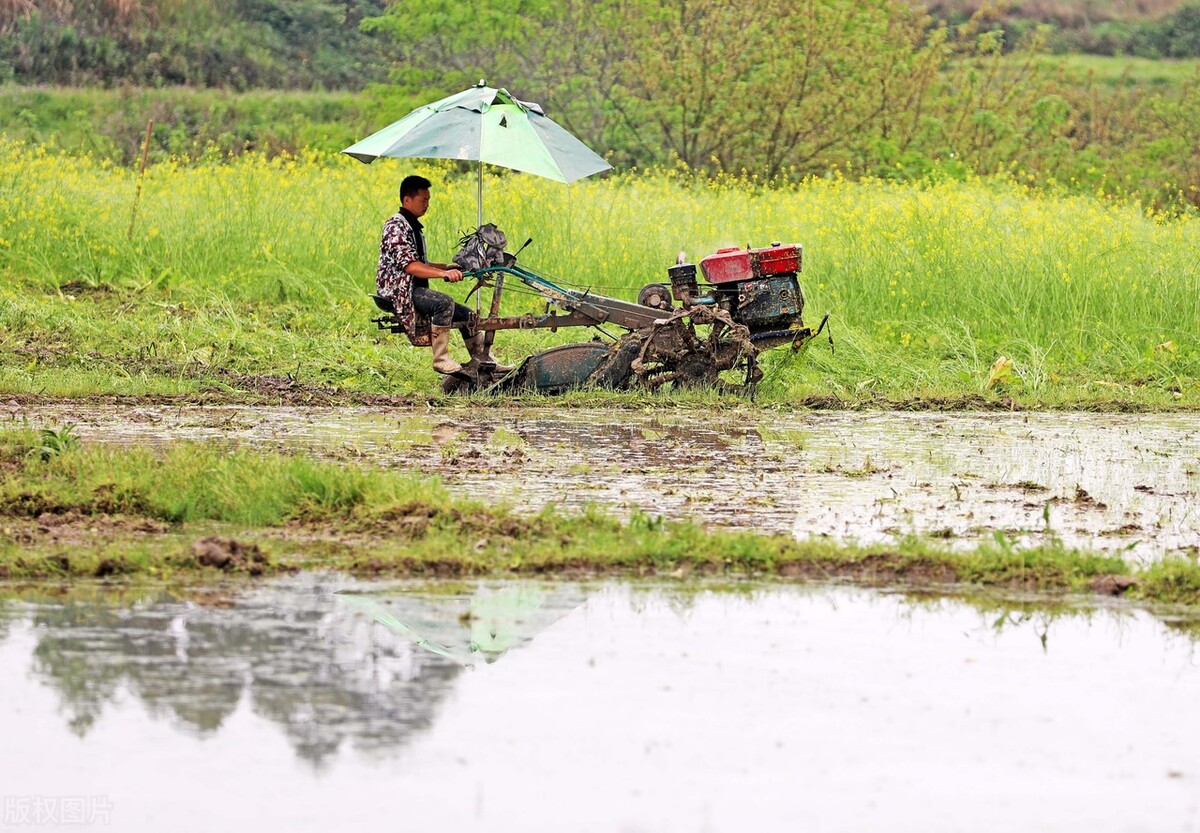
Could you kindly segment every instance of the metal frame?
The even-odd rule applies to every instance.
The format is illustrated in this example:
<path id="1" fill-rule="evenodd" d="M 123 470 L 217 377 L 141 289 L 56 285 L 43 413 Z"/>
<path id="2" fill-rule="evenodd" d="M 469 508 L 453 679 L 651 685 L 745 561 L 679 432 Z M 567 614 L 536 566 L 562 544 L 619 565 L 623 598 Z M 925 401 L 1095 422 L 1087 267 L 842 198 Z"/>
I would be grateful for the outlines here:
<path id="1" fill-rule="evenodd" d="M 465 272 L 465 276 L 473 278 L 478 281 L 471 294 L 487 286 L 494 287 L 489 316 L 479 319 L 478 328 L 494 336 L 494 331 L 505 329 L 529 329 L 544 328 L 553 331 L 560 327 L 575 326 L 594 326 L 611 323 L 628 330 L 635 330 L 650 326 L 664 317 L 663 311 L 652 309 L 636 303 L 566 288 L 527 268 L 514 263 Z M 505 276 L 514 277 L 559 307 L 567 311 L 566 316 L 553 311 L 543 315 L 527 314 L 519 316 L 502 317 L 498 314 Z"/>

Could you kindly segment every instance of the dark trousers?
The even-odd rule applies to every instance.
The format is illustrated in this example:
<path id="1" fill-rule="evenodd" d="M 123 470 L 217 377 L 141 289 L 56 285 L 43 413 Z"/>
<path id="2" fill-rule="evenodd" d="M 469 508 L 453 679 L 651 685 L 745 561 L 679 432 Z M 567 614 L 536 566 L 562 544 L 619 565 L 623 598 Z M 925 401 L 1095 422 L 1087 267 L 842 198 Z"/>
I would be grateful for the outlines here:
<path id="1" fill-rule="evenodd" d="M 429 319 L 432 325 L 446 327 L 467 323 L 471 312 L 469 308 L 461 304 L 456 303 L 452 297 L 444 293 L 424 287 L 414 286 L 412 290 L 412 299 L 415 310 L 421 315 Z"/>

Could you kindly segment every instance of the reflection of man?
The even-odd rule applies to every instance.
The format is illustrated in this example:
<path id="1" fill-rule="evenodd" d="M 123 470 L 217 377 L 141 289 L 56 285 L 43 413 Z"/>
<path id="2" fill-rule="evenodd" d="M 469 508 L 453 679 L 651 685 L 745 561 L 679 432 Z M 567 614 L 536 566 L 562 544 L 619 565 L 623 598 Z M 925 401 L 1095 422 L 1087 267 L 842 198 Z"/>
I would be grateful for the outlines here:
<path id="1" fill-rule="evenodd" d="M 430 180 L 412 174 L 404 179 L 400 187 L 401 209 L 384 223 L 377 274 L 377 293 L 393 302 L 397 317 L 407 333 L 414 334 L 417 314 L 429 319 L 434 370 L 445 375 L 462 371 L 462 366 L 451 358 L 448 347 L 451 328 L 459 326 L 465 343 L 475 356 L 482 352 L 483 333 L 472 337 L 466 327 L 471 311 L 447 294 L 428 288 L 430 279 L 443 279 L 450 282 L 462 281 L 462 272 L 452 264 L 430 263 L 427 258 L 421 218 L 427 211 L 430 203 Z M 513 369 L 497 365 L 497 371 L 504 372 Z M 494 362 L 489 353 L 484 360 Z"/>

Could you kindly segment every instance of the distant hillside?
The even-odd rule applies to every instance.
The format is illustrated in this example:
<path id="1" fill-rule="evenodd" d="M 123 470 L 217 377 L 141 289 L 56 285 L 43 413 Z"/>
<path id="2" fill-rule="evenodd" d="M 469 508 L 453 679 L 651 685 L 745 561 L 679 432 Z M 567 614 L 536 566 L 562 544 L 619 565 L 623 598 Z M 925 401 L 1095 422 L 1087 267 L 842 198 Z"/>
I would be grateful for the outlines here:
<path id="1" fill-rule="evenodd" d="M 388 64 L 382 39 L 359 30 L 362 18 L 381 14 L 386 0 L 95 0 L 0 0 L 0 80 L 59 85 L 130 84 L 142 86 L 185 85 L 237 88 L 356 88 L 385 78 Z"/>
<path id="2" fill-rule="evenodd" d="M 926 4 L 931 14 L 942 19 L 967 19 L 985 6 L 1000 7 L 1003 18 L 1039 21 L 1067 29 L 1077 29 L 1113 21 L 1136 22 L 1159 20 L 1184 6 L 1185 0 L 1018 0 L 1000 4 L 983 0 L 933 0 Z"/>
<path id="3" fill-rule="evenodd" d="M 927 7 L 931 15 L 952 24 L 961 23 L 982 10 L 1005 34 L 1006 49 L 1014 47 L 1030 32 L 1047 26 L 1051 31 L 1045 41 L 1046 48 L 1053 52 L 1171 59 L 1200 57 L 1200 0 L 1017 0 L 1007 3 L 992 3 L 985 0 L 932 0 Z"/>
<path id="4" fill-rule="evenodd" d="M 559 18 L 571 3 L 474 0 L 448 4 L 391 0 L 0 0 L 0 80 L 29 85 L 166 87 L 179 85 L 233 89 L 360 89 L 371 83 L 386 81 L 411 32 L 364 32 L 360 25 L 365 18 L 416 17 L 420 31 L 459 27 L 465 19 L 473 24 L 468 39 L 445 45 L 443 66 L 456 69 L 458 51 L 494 47 L 501 51 L 522 40 L 530 18 Z M 989 27 L 1002 30 L 1005 50 L 1015 48 L 1030 32 L 1045 24 L 1054 29 L 1044 43 L 1051 52 L 1167 58 L 1200 57 L 1200 0 L 1019 0 L 997 4 L 982 0 L 931 0 L 927 8 L 934 19 L 957 25 L 983 9 Z M 632 0 L 624 3 L 596 2 L 580 23 L 571 43 L 591 43 L 605 18 L 637 7 L 637 14 L 655 16 L 670 4 Z M 571 47 L 557 42 L 524 56 L 529 67 L 542 61 L 544 51 Z M 706 15 L 723 5 L 712 0 L 698 0 L 694 5 Z M 785 2 L 771 12 L 777 16 L 796 11 Z"/>

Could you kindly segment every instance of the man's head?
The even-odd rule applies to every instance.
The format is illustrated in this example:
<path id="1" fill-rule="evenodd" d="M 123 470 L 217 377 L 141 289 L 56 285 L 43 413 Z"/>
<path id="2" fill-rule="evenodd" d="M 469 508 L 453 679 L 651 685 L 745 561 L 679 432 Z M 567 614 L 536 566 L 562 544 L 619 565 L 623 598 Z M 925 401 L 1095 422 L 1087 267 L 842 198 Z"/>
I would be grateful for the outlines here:
<path id="1" fill-rule="evenodd" d="M 403 180 L 400 187 L 401 206 L 419 218 L 425 214 L 429 207 L 431 182 L 427 179 L 418 175 L 410 175 Z"/>

